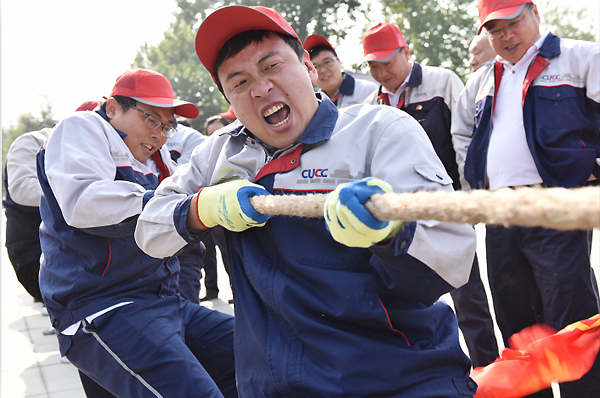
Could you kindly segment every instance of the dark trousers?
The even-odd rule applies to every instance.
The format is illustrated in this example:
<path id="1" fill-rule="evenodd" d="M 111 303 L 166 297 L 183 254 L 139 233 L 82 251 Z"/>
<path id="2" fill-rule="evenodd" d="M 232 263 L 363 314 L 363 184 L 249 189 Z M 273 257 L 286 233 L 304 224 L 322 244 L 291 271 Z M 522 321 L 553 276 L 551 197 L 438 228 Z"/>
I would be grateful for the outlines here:
<path id="1" fill-rule="evenodd" d="M 19 265 L 19 268 L 15 267 L 15 271 L 17 278 L 20 283 L 26 290 L 35 300 L 39 302 L 43 302 L 43 301 L 39 286 L 38 277 L 40 266 L 39 260 Z"/>
<path id="2" fill-rule="evenodd" d="M 505 346 L 511 336 L 526 327 L 538 323 L 542 323 L 559 330 L 570 324 L 590 317 L 598 313 L 600 309 L 597 282 L 590 261 L 592 231 L 563 231 L 541 228 L 486 226 L 486 242 L 488 274 L 497 322 L 502 333 Z M 579 381 L 560 384 L 561 398 L 582 397 L 592 397 L 597 398 L 600 390 L 600 361 L 596 360 L 595 366 Z M 551 397 L 552 393 L 549 389 L 533 395 L 537 397 Z"/>
<path id="3" fill-rule="evenodd" d="M 453 300 L 459 326 L 462 332 L 474 367 L 478 367 L 485 366 L 493 362 L 499 355 L 497 340 L 495 336 L 493 320 L 490 314 L 488 300 L 480 274 L 477 256 L 475 256 L 470 276 L 468 282 L 459 288 L 451 292 L 451 296 Z"/>
<path id="4" fill-rule="evenodd" d="M 115 396 L 111 393 L 99 385 L 84 373 L 80 371 L 78 371 L 83 388 L 87 398 L 115 398 Z"/>
<path id="5" fill-rule="evenodd" d="M 203 266 L 205 274 L 205 280 L 204 282 L 207 294 L 210 293 L 218 293 L 218 279 L 216 250 L 216 246 L 218 246 L 221 253 L 222 260 L 226 271 L 229 276 L 230 272 L 230 268 L 225 241 L 224 228 L 220 226 L 215 226 L 210 231 L 210 232 L 203 240 L 206 250 L 203 261 Z"/>
<path id="6" fill-rule="evenodd" d="M 59 335 L 60 350 L 76 367 L 104 389 L 119 397 L 181 397 L 232 398 L 238 396 L 235 381 L 233 342 L 233 317 L 189 302 L 176 295 L 161 298 L 139 299 L 96 318 L 89 324 L 83 319 L 82 326 L 74 336 Z"/>
<path id="7" fill-rule="evenodd" d="M 199 304 L 200 300 L 200 280 L 202 276 L 201 272 L 203 261 L 203 257 L 205 254 L 204 246 L 202 244 L 198 244 L 186 249 L 186 251 L 177 255 L 180 263 L 180 267 L 179 286 L 178 290 L 181 296 L 193 303 Z"/>

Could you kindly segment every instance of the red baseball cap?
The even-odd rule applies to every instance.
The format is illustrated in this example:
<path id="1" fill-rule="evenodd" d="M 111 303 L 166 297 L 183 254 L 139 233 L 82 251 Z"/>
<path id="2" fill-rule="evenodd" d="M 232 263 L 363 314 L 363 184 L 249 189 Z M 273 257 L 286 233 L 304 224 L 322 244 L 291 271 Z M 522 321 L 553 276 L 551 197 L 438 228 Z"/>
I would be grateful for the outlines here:
<path id="1" fill-rule="evenodd" d="M 195 119 L 199 114 L 198 108 L 192 103 L 176 99 L 170 81 L 163 75 L 155 71 L 137 68 L 133 68 L 128 70 L 118 77 L 110 95 L 112 97 L 117 95 L 131 98 L 139 102 L 149 105 L 161 108 L 174 108 L 176 115 L 191 119 Z"/>
<path id="2" fill-rule="evenodd" d="M 99 104 L 101 102 L 97 101 L 86 101 L 83 103 L 75 110 L 76 112 L 81 111 L 91 111 L 95 109 Z"/>
<path id="3" fill-rule="evenodd" d="M 362 63 L 369 61 L 385 62 L 395 55 L 399 49 L 406 46 L 405 40 L 400 30 L 396 25 L 388 23 L 379 23 L 379 24 L 367 30 L 364 34 L 362 40 L 364 56 L 361 62 Z"/>
<path id="4" fill-rule="evenodd" d="M 306 51 L 309 51 L 314 47 L 318 45 L 323 45 L 330 48 L 335 51 L 334 47 L 333 47 L 327 39 L 321 35 L 317 34 L 315 34 L 308 36 L 305 40 L 303 46 Z"/>
<path id="5" fill-rule="evenodd" d="M 228 6 L 217 10 L 208 16 L 203 22 L 198 30 L 195 43 L 196 52 L 200 60 L 210 73 L 214 75 L 215 62 L 222 47 L 228 40 L 236 35 L 249 30 L 267 30 L 282 33 L 293 37 L 301 41 L 291 26 L 274 10 L 270 8 L 259 6 Z"/>
<path id="6" fill-rule="evenodd" d="M 526 4 L 534 3 L 532 0 L 478 0 L 478 6 L 480 25 L 478 32 L 480 34 L 484 24 L 492 20 L 505 19 L 512 19 L 517 17 L 522 11 Z"/>
<path id="7" fill-rule="evenodd" d="M 230 106 L 228 110 L 225 112 L 220 113 L 217 115 L 227 119 L 234 120 L 236 119 L 236 116 L 233 110 L 232 106 Z"/>

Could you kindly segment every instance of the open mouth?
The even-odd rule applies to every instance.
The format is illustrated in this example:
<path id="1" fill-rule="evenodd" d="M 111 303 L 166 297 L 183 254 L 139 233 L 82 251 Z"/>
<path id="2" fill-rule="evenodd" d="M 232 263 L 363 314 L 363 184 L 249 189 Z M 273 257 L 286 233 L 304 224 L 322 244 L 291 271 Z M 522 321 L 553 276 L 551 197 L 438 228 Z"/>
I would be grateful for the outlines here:
<path id="1" fill-rule="evenodd" d="M 274 127 L 279 127 L 285 124 L 289 120 L 290 108 L 286 105 L 280 104 L 274 106 L 266 111 L 263 115 L 267 123 L 268 123 Z"/>

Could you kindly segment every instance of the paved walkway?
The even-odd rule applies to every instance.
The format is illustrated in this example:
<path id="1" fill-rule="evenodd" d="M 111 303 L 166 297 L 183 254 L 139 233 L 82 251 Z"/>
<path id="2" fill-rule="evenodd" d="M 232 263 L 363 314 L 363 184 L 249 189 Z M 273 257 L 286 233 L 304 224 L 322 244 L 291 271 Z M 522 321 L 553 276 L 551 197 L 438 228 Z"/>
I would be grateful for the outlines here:
<path id="1" fill-rule="evenodd" d="M 69 363 L 61 362 L 56 336 L 43 334 L 50 326 L 49 317 L 41 314 L 42 306 L 31 298 L 18 282 L 6 253 L 4 245 L 4 212 L 1 216 L 2 236 L 1 248 L 2 252 L 1 273 L 1 329 L 0 334 L 2 351 L 1 355 L 0 398 L 85 398 L 76 369 Z M 219 298 L 202 304 L 233 315 L 233 305 L 226 304 L 231 297 L 227 276 L 221 263 L 219 267 Z M 484 230 L 478 225 L 478 250 L 483 280 L 486 281 L 484 261 L 485 257 L 483 242 Z M 596 275 L 600 275 L 600 242 L 596 231 L 592 254 Z M 445 296 L 451 302 L 450 295 Z"/>

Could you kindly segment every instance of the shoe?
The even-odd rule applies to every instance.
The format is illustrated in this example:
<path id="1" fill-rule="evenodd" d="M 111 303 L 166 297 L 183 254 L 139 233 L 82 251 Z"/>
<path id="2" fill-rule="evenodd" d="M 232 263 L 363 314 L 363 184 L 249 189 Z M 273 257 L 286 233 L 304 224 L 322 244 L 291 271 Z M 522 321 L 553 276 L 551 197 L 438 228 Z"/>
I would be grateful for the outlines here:
<path id="1" fill-rule="evenodd" d="M 49 329 L 42 331 L 43 335 L 55 335 L 55 329 L 51 326 L 50 325 Z"/>
<path id="2" fill-rule="evenodd" d="M 64 363 L 68 363 L 66 364 L 70 363 L 69 359 L 66 356 L 62 356 L 60 359 L 61 362 Z"/>
<path id="3" fill-rule="evenodd" d="M 204 297 L 200 298 L 200 301 L 207 301 L 215 299 L 218 297 L 218 292 L 208 292 Z"/>
<path id="4" fill-rule="evenodd" d="M 48 316 L 48 312 L 46 307 L 44 305 L 41 310 L 42 314 L 42 315 L 47 316 Z"/>
<path id="5" fill-rule="evenodd" d="M 228 302 L 228 304 L 234 304 L 234 299 L 229 299 Z"/>

